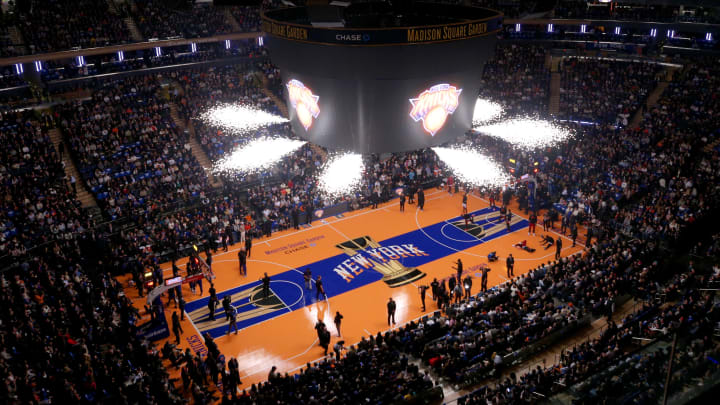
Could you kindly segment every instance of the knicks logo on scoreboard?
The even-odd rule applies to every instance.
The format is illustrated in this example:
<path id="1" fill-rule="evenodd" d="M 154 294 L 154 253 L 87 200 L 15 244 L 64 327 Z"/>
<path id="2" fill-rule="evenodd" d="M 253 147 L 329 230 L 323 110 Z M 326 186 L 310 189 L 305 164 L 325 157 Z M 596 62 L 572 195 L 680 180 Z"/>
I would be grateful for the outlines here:
<path id="1" fill-rule="evenodd" d="M 443 127 L 447 119 L 448 115 L 453 114 L 459 104 L 459 97 L 462 90 L 448 84 L 437 84 L 422 92 L 417 98 L 409 99 L 412 109 L 409 115 L 416 122 L 422 120 L 424 129 L 433 136 Z"/>
<path id="2" fill-rule="evenodd" d="M 298 80 L 293 79 L 288 82 L 286 86 L 288 90 L 290 104 L 295 110 L 299 121 L 304 127 L 306 131 L 310 128 L 313 123 L 313 120 L 317 118 L 320 112 L 319 106 L 318 104 L 319 96 L 313 94 L 311 90 Z"/>
<path id="3" fill-rule="evenodd" d="M 406 244 L 387 246 L 382 246 L 368 236 L 364 236 L 335 245 L 350 257 L 335 267 L 333 271 L 347 282 L 351 282 L 353 278 L 359 275 L 366 270 L 373 270 L 383 274 L 382 280 L 389 286 L 393 288 L 401 286 L 423 278 L 426 274 L 416 268 L 409 268 L 402 265 L 398 260 L 404 258 L 430 255 L 417 248 L 414 244 Z"/>

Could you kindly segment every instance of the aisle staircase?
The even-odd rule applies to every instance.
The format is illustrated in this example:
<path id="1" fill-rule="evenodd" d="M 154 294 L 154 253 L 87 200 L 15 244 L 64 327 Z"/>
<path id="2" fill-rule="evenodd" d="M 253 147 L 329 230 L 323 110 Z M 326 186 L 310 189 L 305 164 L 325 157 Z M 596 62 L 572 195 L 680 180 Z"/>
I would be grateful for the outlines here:
<path id="1" fill-rule="evenodd" d="M 262 85 L 262 90 L 263 94 L 272 99 L 284 117 L 287 118 L 289 117 L 289 112 L 287 108 L 286 103 L 282 100 L 269 89 L 268 84 L 268 78 L 263 74 L 261 73 L 259 74 Z"/>
<path id="2" fill-rule="evenodd" d="M 549 113 L 552 115 L 557 115 L 559 112 L 560 95 L 561 81 L 561 76 L 559 66 L 562 57 L 552 57 L 550 63 L 551 78 L 550 87 L 550 92 Z"/>
<path id="3" fill-rule="evenodd" d="M 132 37 L 133 42 L 144 42 L 144 40 L 143 36 L 139 30 L 133 19 L 131 17 L 127 17 L 123 19 L 130 33 L 131 39 Z"/>
<path id="4" fill-rule="evenodd" d="M 106 0 L 106 2 L 108 6 L 108 11 L 112 14 L 117 16 L 119 13 L 116 5 L 114 0 Z"/>
<path id="5" fill-rule="evenodd" d="M 10 38 L 12 46 L 17 49 L 21 49 L 23 54 L 27 54 L 28 52 L 27 48 L 24 44 L 24 40 L 20 31 L 16 25 L 12 25 L 8 27 L 8 34 Z"/>
<path id="6" fill-rule="evenodd" d="M 223 183 L 220 179 L 213 175 L 212 169 L 213 165 L 209 158 L 198 141 L 198 139 L 193 125 L 191 121 L 186 123 L 185 120 L 180 117 L 176 103 L 170 103 L 170 114 L 172 119 L 181 130 L 188 131 L 190 135 L 189 139 L 189 143 L 191 147 L 191 151 L 193 155 L 204 169 L 208 178 L 209 183 L 216 188 L 222 187 Z"/>
<path id="7" fill-rule="evenodd" d="M 64 147 L 64 152 L 62 155 L 62 159 L 67 180 L 69 183 L 70 176 L 74 176 L 76 180 L 77 198 L 81 203 L 83 208 L 97 207 L 97 203 L 91 192 L 86 188 L 78 170 L 70 157 L 69 146 L 64 140 L 62 134 L 58 128 L 54 128 L 49 131 L 50 138 L 59 155 L 62 147 Z"/>
<path id="8" fill-rule="evenodd" d="M 656 105 L 659 100 L 671 81 L 678 68 L 670 67 L 666 72 L 665 78 L 657 84 L 656 88 L 648 95 L 645 105 L 646 105 L 645 111 L 649 111 L 652 107 Z M 639 126 L 643 119 L 643 109 L 638 109 L 629 123 L 629 127 L 634 128 Z"/>
<path id="9" fill-rule="evenodd" d="M 227 22 L 232 26 L 233 32 L 240 32 L 242 31 L 241 27 L 233 15 L 230 10 L 230 8 L 224 8 L 224 12 L 226 19 Z"/>
<path id="10" fill-rule="evenodd" d="M 551 75 L 550 90 L 550 94 L 549 113 L 552 115 L 557 115 L 559 112 L 560 95 L 561 77 L 560 73 L 554 71 Z"/>

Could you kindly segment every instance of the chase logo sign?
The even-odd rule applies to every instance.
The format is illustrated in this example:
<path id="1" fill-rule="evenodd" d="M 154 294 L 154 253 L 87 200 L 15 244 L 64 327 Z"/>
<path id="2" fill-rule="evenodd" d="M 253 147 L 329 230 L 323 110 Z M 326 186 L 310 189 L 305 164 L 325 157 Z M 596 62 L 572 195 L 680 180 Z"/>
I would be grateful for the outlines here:
<path id="1" fill-rule="evenodd" d="M 426 132 L 433 136 L 444 126 L 448 115 L 453 114 L 459 104 L 459 97 L 462 90 L 448 84 L 437 84 L 422 92 L 417 98 L 408 99 L 412 106 L 410 116 L 415 122 L 422 121 Z"/>
<path id="2" fill-rule="evenodd" d="M 313 120 L 317 118 L 320 112 L 319 106 L 318 104 L 319 96 L 313 94 L 311 90 L 298 80 L 293 79 L 288 82 L 286 86 L 288 90 L 290 105 L 295 109 L 298 119 L 305 129 L 307 131 L 313 123 Z"/>
<path id="3" fill-rule="evenodd" d="M 355 33 L 351 34 L 347 34 L 341 33 L 343 34 L 336 34 L 335 39 L 340 42 L 366 42 L 370 40 L 370 35 L 368 34 Z"/>

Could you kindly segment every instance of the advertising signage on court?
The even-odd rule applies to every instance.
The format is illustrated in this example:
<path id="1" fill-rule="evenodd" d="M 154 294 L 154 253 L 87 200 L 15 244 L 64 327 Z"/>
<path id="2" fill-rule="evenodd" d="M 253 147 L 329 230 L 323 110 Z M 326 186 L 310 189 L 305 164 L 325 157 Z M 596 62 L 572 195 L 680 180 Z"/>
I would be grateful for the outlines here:
<path id="1" fill-rule="evenodd" d="M 336 28 L 316 27 L 309 24 L 302 24 L 291 18 L 286 19 L 283 11 L 288 9 L 270 11 L 263 14 L 262 30 L 267 34 L 282 39 L 312 43 L 334 45 L 365 46 L 398 45 L 409 45 L 463 40 L 491 34 L 497 32 L 501 27 L 503 17 L 501 13 L 483 9 L 485 13 L 478 15 L 479 18 L 455 18 L 459 21 L 442 24 L 424 26 L 392 27 L 340 27 Z"/>

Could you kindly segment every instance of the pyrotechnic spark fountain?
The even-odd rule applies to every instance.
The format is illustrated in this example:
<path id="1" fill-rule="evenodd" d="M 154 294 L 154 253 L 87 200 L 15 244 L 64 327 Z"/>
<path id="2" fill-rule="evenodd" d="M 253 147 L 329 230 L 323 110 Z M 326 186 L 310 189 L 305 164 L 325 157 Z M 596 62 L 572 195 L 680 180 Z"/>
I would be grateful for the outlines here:
<path id="1" fill-rule="evenodd" d="M 498 118 L 502 115 L 504 111 L 503 107 L 499 104 L 495 102 L 486 99 L 478 98 L 475 105 L 473 117 L 473 125 L 476 126 L 486 123 Z"/>
<path id="2" fill-rule="evenodd" d="M 475 186 L 500 186 L 508 182 L 511 178 L 501 166 L 489 157 L 473 149 L 457 147 L 450 148 L 444 147 L 436 147 L 432 149 L 461 182 L 469 183 Z"/>
<path id="3" fill-rule="evenodd" d="M 298 149 L 306 143 L 305 141 L 296 140 L 284 138 L 260 138 L 237 148 L 227 157 L 220 160 L 212 170 L 216 172 L 250 173 L 268 168 L 273 165 L 283 157 L 293 152 Z"/>
<path id="4" fill-rule="evenodd" d="M 201 114 L 201 119 L 207 123 L 224 129 L 233 133 L 243 133 L 256 130 L 270 125 L 288 122 L 288 120 L 282 117 L 259 109 L 250 105 L 232 104 L 221 104 L 212 108 Z"/>
<path id="5" fill-rule="evenodd" d="M 360 183 L 364 167 L 361 154 L 353 153 L 343 153 L 330 158 L 324 166 L 323 170 L 319 178 L 319 187 L 322 192 L 330 196 L 340 196 L 346 194 L 350 194 Z"/>
<path id="6" fill-rule="evenodd" d="M 542 147 L 552 146 L 566 139 L 571 136 L 570 130 L 559 126 L 549 121 L 531 118 L 518 118 L 494 124 L 476 127 L 475 130 L 488 135 L 502 139 L 514 145 L 527 150 Z"/>

